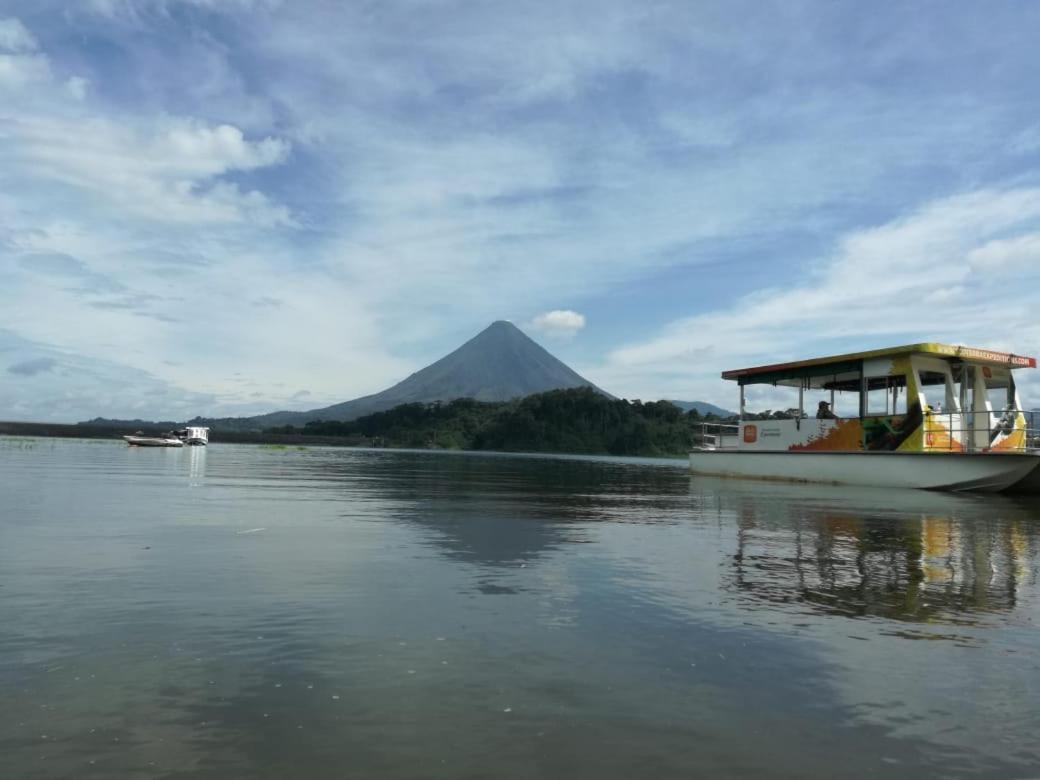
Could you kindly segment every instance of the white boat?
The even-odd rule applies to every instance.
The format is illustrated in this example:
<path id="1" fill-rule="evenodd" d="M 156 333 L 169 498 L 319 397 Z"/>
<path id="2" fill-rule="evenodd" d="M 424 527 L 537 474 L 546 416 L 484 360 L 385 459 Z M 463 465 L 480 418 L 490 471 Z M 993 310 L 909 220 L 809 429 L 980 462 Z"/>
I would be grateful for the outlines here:
<path id="1" fill-rule="evenodd" d="M 183 447 L 185 442 L 172 433 L 166 433 L 155 436 L 145 436 L 141 431 L 136 434 L 123 436 L 124 440 L 131 446 L 150 447 Z"/>
<path id="2" fill-rule="evenodd" d="M 1040 463 L 1040 452 L 1028 445 L 1036 439 L 1026 420 L 1011 371 L 1037 367 L 1035 358 L 981 349 L 933 343 L 925 343 L 723 372 L 722 378 L 738 382 L 740 389 L 740 414 L 736 422 L 705 424 L 699 448 L 690 453 L 690 469 L 694 474 L 850 485 L 998 492 L 1027 482 Z M 797 405 L 780 414 L 755 415 L 746 411 L 746 387 L 763 384 L 797 391 Z M 819 401 L 815 419 L 805 413 L 807 396 Z M 834 406 L 839 397 L 846 409 L 840 415 Z"/>

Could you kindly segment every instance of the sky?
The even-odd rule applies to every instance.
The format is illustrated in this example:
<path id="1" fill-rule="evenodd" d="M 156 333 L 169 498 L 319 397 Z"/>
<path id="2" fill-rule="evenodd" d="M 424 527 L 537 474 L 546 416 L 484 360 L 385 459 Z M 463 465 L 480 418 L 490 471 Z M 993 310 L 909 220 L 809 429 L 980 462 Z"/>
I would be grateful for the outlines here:
<path id="1" fill-rule="evenodd" d="M 496 319 L 509 319 L 594 383 L 621 398 L 703 400 L 734 408 L 735 388 L 718 377 L 723 369 L 926 340 L 1040 354 L 1040 4 L 1032 2 L 696 2 L 369 0 L 312 3 L 304 0 L 0 0 L 0 420 L 77 421 L 97 416 L 173 420 L 319 407 L 382 389 L 452 350 Z M 1040 381 L 1021 377 L 1026 403 L 1040 406 Z"/>

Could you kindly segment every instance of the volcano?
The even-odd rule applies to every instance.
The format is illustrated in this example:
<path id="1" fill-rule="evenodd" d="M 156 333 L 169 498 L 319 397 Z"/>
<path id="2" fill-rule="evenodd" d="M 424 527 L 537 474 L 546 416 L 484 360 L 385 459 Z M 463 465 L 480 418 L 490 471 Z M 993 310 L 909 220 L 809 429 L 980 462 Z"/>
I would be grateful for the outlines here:
<path id="1" fill-rule="evenodd" d="M 496 321 L 454 351 L 389 388 L 380 392 L 323 408 L 302 412 L 277 412 L 252 418 L 251 422 L 266 427 L 285 425 L 301 425 L 313 420 L 348 421 L 406 403 L 448 401 L 458 398 L 471 398 L 481 401 L 498 402 L 556 389 L 589 387 L 609 396 L 555 357 L 509 321 Z"/>

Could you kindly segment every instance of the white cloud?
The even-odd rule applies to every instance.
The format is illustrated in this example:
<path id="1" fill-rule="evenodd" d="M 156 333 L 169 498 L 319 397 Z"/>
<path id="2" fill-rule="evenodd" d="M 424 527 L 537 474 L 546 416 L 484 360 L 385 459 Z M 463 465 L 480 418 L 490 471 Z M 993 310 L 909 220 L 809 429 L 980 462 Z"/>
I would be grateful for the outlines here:
<path id="1" fill-rule="evenodd" d="M 189 6 L 219 12 L 236 12 L 275 7 L 280 4 L 281 0 L 89 0 L 84 4 L 93 12 L 106 17 L 127 19 L 139 22 L 141 17 L 153 12 L 163 14 L 168 14 L 179 6 Z"/>
<path id="2" fill-rule="evenodd" d="M 538 315 L 534 317 L 531 324 L 532 328 L 551 337 L 564 338 L 571 338 L 586 325 L 586 319 L 583 315 L 571 310 L 553 310 Z"/>
<path id="3" fill-rule="evenodd" d="M 255 190 L 243 191 L 238 184 L 220 179 L 224 174 L 280 164 L 288 153 L 288 143 L 271 137 L 249 142 L 238 128 L 228 125 L 208 126 L 196 120 L 162 119 L 141 128 L 97 117 L 36 116 L 8 116 L 7 152 L 0 151 L 0 161 L 32 178 L 56 181 L 90 193 L 96 203 L 108 201 L 121 210 L 154 221 L 216 223 L 248 222 L 260 225 L 293 224 L 288 210 Z"/>
<path id="4" fill-rule="evenodd" d="M 177 171 L 190 172 L 197 176 L 208 176 L 217 175 L 233 170 L 246 171 L 281 163 L 288 156 L 289 144 L 283 140 L 269 137 L 255 142 L 248 142 L 239 128 L 225 124 L 210 128 L 201 122 L 188 120 L 175 123 L 160 137 L 154 140 L 154 154 L 161 159 L 172 161 L 172 167 Z"/>
<path id="5" fill-rule="evenodd" d="M 17 18 L 0 19 L 0 90 L 17 91 L 30 85 L 46 81 L 50 76 L 50 64 L 48 58 L 38 51 L 39 47 L 35 37 Z"/>
<path id="6" fill-rule="evenodd" d="M 74 74 L 60 81 L 52 76 L 50 62 L 32 34 L 18 19 L 0 20 L 0 88 L 15 89 L 15 96 L 0 106 L 0 171 L 22 190 L 47 180 L 79 189 L 90 197 L 90 207 L 95 210 L 106 201 L 120 214 L 134 213 L 138 218 L 179 223 L 250 223 L 256 225 L 293 225 L 289 209 L 270 200 L 265 194 L 224 178 L 229 175 L 280 165 L 287 160 L 291 146 L 286 140 L 270 136 L 252 140 L 236 125 L 161 114 L 153 116 L 113 116 L 88 102 L 88 79 Z M 32 90 L 22 88 L 36 81 Z"/>
<path id="7" fill-rule="evenodd" d="M 15 90 L 19 90 L 32 84 L 44 81 L 49 77 L 50 71 L 47 58 L 41 55 L 12 55 L 0 53 L 0 88 Z"/>
<path id="8" fill-rule="evenodd" d="M 983 271 L 998 270 L 1014 266 L 1020 266 L 1034 269 L 1040 266 L 1040 232 L 1008 238 L 995 239 L 971 251 L 968 256 L 969 261 L 973 268 Z"/>
<path id="9" fill-rule="evenodd" d="M 81 101 L 85 99 L 90 85 L 89 81 L 83 77 L 73 76 L 68 79 L 65 83 L 65 90 L 75 99 Z"/>
<path id="10" fill-rule="evenodd" d="M 14 54 L 37 51 L 38 47 L 36 39 L 18 18 L 0 19 L 0 51 Z"/>
<path id="11" fill-rule="evenodd" d="M 936 340 L 1034 353 L 1040 350 L 1040 327 L 1032 313 L 1033 301 L 1023 292 L 1040 282 L 1040 265 L 1032 265 L 1025 274 L 1020 264 L 1011 275 L 992 272 L 1012 269 L 1001 262 L 979 271 L 978 259 L 1031 256 L 1032 242 L 1001 242 L 991 237 L 1040 223 L 1040 189 L 985 190 L 938 200 L 910 216 L 879 227 L 855 231 L 840 241 L 836 253 L 785 287 L 752 291 L 730 307 L 674 321 L 659 336 L 612 351 L 603 365 L 585 371 L 599 383 L 625 393 L 726 401 L 727 388 L 718 378 L 720 371 L 746 364 L 767 363 L 844 351 L 851 345 L 870 348 L 908 341 Z"/>
<path id="12" fill-rule="evenodd" d="M 197 408 L 216 405 L 219 401 L 213 396 L 189 391 L 141 369 L 107 360 L 100 360 L 24 339 L 9 331 L 0 329 L 0 366 L 5 368 L 6 379 L 0 382 L 0 406 L 11 419 L 70 422 L 82 418 L 84 410 L 96 410 L 98 415 L 134 417 L 156 415 L 155 419 L 188 419 Z"/>

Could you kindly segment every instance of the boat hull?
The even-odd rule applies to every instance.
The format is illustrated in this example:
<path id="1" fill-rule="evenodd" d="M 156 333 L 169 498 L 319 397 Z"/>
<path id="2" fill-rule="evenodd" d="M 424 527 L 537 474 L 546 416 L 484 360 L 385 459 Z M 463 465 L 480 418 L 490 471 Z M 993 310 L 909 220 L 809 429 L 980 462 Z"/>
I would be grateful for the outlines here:
<path id="1" fill-rule="evenodd" d="M 815 483 L 960 491 L 1000 492 L 1025 479 L 1040 466 L 1040 455 L 1024 453 L 989 453 L 967 454 L 960 453 L 826 452 L 750 452 L 705 450 L 690 453 L 690 472 L 702 475 Z"/>
<path id="2" fill-rule="evenodd" d="M 122 437 L 130 446 L 149 447 L 181 447 L 185 444 L 178 439 L 126 435 Z"/>
<path id="3" fill-rule="evenodd" d="M 1021 480 L 1012 485 L 1008 492 L 1018 494 L 1030 494 L 1035 495 L 1040 494 L 1040 466 L 1028 474 Z"/>

